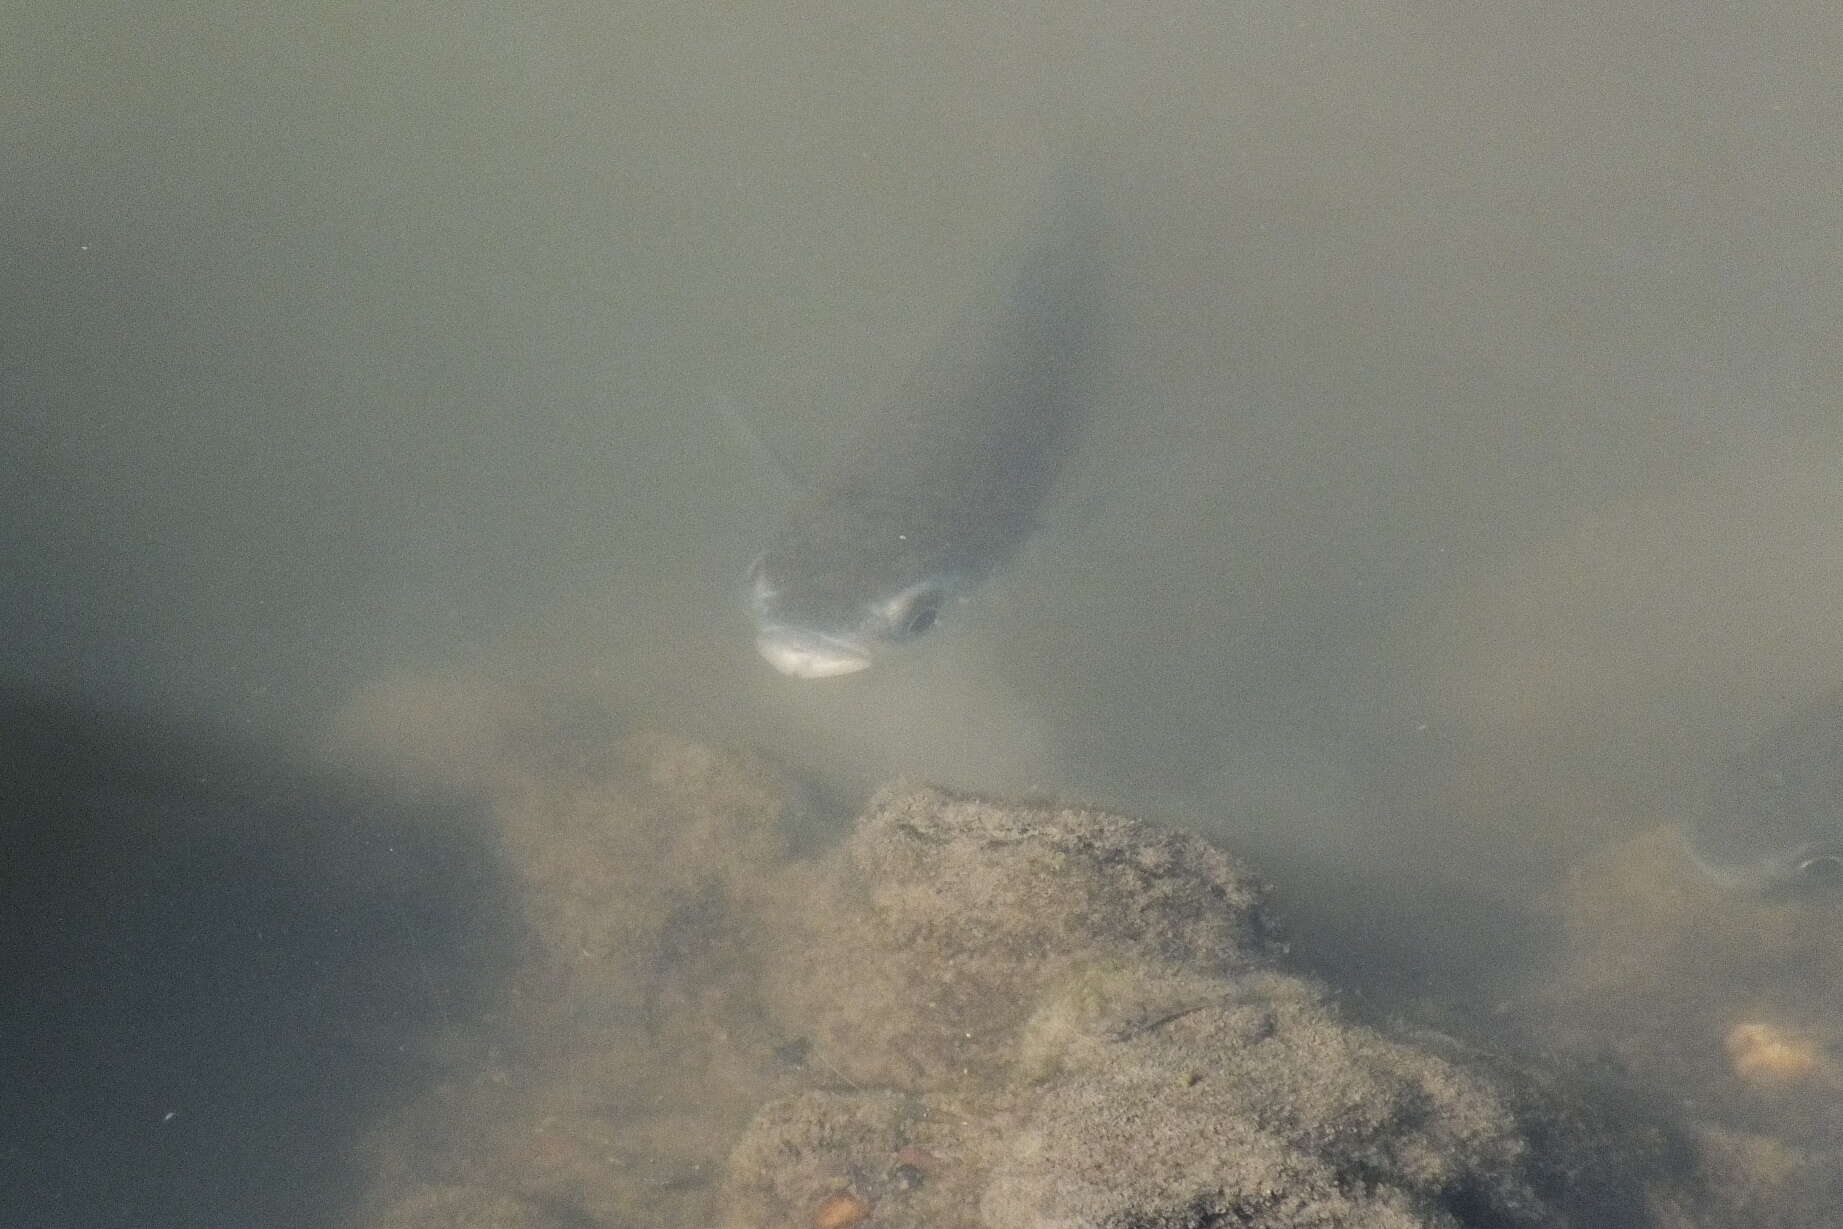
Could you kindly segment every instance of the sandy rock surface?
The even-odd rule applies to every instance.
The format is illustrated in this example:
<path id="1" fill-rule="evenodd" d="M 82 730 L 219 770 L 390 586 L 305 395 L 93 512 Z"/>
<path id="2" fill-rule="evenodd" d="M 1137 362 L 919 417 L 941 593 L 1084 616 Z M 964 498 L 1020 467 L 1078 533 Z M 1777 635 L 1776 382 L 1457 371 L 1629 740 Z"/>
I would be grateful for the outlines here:
<path id="1" fill-rule="evenodd" d="M 485 1018 L 457 1019 L 432 1056 L 449 1074 L 374 1132 L 366 1225 L 485 1224 L 964 1229 L 1173 1229 L 1194 1226 L 1614 1226 L 1650 1224 L 1657 1198 L 1638 1176 L 1653 1161 L 1650 1140 L 1611 1130 L 1565 1085 L 1444 1037 L 1355 1019 L 1328 988 L 1292 972 L 1260 878 L 1207 841 L 1119 815 L 1046 803 L 1002 803 L 913 786 L 884 789 L 839 838 L 798 851 L 789 833 L 812 825 L 815 810 L 797 780 L 761 758 L 582 720 L 574 710 L 426 686 L 369 697 L 339 731 L 347 747 L 385 714 L 376 747 L 408 747 L 402 771 L 484 795 L 499 835 L 506 893 L 519 905 L 526 956 Z"/>

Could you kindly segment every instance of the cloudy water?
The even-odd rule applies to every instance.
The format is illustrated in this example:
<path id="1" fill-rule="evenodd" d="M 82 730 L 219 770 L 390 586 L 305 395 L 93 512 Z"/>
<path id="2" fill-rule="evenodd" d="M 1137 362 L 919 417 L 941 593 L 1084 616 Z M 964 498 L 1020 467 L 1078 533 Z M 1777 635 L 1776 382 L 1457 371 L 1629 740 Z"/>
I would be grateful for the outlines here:
<path id="1" fill-rule="evenodd" d="M 874 786 L 898 777 L 997 795 L 1078 798 L 1205 834 L 1273 879 L 1298 962 L 1378 1009 L 1599 1072 L 1596 1096 L 1670 1132 L 1690 1161 L 1626 1224 L 1820 1226 L 1834 1210 L 1843 1133 L 1843 894 L 1799 870 L 1843 832 L 1834 692 L 1843 684 L 1843 18 L 1832 7 L 1391 3 L 1318 6 L 307 6 L 19 4 L 0 15 L 0 504 L 7 517 L 0 671 L 16 830 L 8 882 L 61 885 L 28 910 L 51 964 L 19 964 L 10 1010 L 53 1040 L 97 1021 L 145 1127 L 82 1141 L 57 1106 L 111 1100 L 83 1046 L 34 1050 L 43 1096 L 0 1130 L 0 1152 L 38 1165 L 0 1187 L 9 1224 L 243 1224 L 254 1213 L 247 1155 L 203 1176 L 159 1127 L 184 1090 L 143 1086 L 147 1067 L 236 1066 L 202 1101 L 237 1099 L 300 1224 L 439 1224 L 470 1198 L 526 1200 L 505 1224 L 704 1223 L 737 1198 L 722 1159 L 755 1106 L 813 1074 L 844 1090 L 883 1078 L 796 1029 L 719 1062 L 683 1037 L 748 1036 L 749 1010 L 688 1033 L 671 1013 L 763 985 L 693 866 L 719 879 L 784 857 L 689 803 L 694 781 L 808 853 L 838 841 Z M 1093 214 L 1077 424 L 995 566 L 900 653 L 832 678 L 783 675 L 758 654 L 749 569 L 814 482 L 833 482 L 892 405 L 923 455 L 927 408 L 904 391 L 952 341 L 1020 327 L 990 308 L 1071 181 Z M 264 950 L 311 1035 L 282 1080 L 234 1026 Z M 156 948 L 200 1027 L 134 1029 L 152 990 L 128 965 Z M 1040 386 L 1069 376 L 1036 354 L 1000 378 Z M 560 1121 L 572 1142 L 467 1124 Z M 265 913 L 278 876 L 307 893 L 298 913 Z M 186 902 L 242 900 L 222 934 Z M 98 960 L 78 995 L 45 970 Z M 608 838 L 595 808 L 652 819 Z M 363 871 L 362 832 L 399 851 Z M 623 974 L 590 991 L 587 955 Z M 737 762 L 665 741 L 747 749 Z M 340 1169 L 297 1163 L 325 1145 Z"/>

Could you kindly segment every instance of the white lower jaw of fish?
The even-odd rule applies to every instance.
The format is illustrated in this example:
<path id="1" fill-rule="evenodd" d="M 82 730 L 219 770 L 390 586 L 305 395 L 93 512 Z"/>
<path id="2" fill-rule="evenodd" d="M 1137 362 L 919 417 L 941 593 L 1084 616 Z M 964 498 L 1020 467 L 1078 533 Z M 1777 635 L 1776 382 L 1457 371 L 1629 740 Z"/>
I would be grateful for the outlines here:
<path id="1" fill-rule="evenodd" d="M 780 626 L 763 628 L 757 637 L 757 647 L 762 656 L 781 673 L 797 678 L 812 679 L 838 676 L 863 670 L 871 664 L 870 656 L 860 647 L 846 640 L 809 630 Z"/>

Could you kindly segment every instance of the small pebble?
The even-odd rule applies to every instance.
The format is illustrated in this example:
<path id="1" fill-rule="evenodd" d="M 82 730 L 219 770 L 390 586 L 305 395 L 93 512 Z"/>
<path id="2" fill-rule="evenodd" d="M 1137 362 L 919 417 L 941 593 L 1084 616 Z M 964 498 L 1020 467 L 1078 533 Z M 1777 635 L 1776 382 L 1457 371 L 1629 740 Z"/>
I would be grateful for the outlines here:
<path id="1" fill-rule="evenodd" d="M 846 1229 L 867 1219 L 871 1211 L 869 1203 L 845 1190 L 829 1195 L 818 1204 L 812 1216 L 812 1221 L 816 1229 Z"/>
<path id="2" fill-rule="evenodd" d="M 1818 1049 L 1809 1041 L 1789 1034 L 1773 1025 L 1757 1022 L 1747 1022 L 1735 1026 L 1726 1037 L 1726 1051 L 1736 1075 L 1751 1082 L 1767 1084 L 1786 1084 L 1805 1080 L 1818 1073 L 1822 1064 Z"/>

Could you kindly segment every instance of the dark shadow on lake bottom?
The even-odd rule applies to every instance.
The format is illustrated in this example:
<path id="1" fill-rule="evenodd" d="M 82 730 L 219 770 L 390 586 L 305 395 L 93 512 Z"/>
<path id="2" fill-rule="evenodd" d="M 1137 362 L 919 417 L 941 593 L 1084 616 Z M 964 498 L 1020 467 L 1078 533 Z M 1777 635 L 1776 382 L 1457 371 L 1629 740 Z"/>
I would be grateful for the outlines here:
<path id="1" fill-rule="evenodd" d="M 462 798 L 403 797 L 383 786 L 341 778 L 240 739 L 11 688 L 0 696 L 0 1083 L 7 1095 L 0 1135 L 0 1224 L 44 1226 L 324 1226 L 361 1195 L 364 1172 L 354 1150 L 369 1121 L 442 1073 L 435 1039 L 445 1023 L 470 1016 L 512 954 L 510 921 L 493 849 L 474 807 Z"/>

